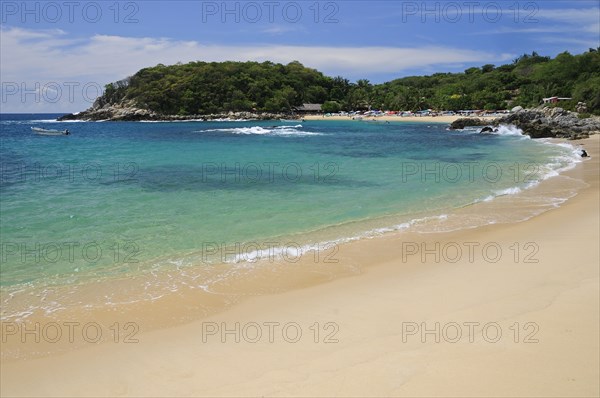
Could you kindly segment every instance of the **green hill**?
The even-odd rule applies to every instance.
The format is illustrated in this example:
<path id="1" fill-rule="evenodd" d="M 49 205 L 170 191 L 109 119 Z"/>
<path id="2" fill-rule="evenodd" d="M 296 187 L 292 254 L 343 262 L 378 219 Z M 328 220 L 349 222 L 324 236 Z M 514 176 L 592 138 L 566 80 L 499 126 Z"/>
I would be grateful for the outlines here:
<path id="1" fill-rule="evenodd" d="M 367 108 L 397 110 L 417 110 L 430 108 L 441 110 L 478 109 L 503 109 L 514 106 L 532 107 L 539 105 L 545 96 L 573 97 L 572 101 L 561 102 L 561 107 L 573 110 L 578 101 L 586 102 L 590 113 L 600 114 L 600 49 L 591 49 L 586 53 L 575 55 L 564 52 L 552 59 L 535 53 L 522 55 L 510 64 L 500 66 L 488 65 L 468 69 L 462 73 L 439 73 L 429 76 L 412 76 L 374 85 L 363 79 L 353 83 L 342 77 L 329 77 L 314 69 L 308 68 L 296 61 L 285 65 L 268 62 L 226 62 L 216 63 L 196 62 L 166 66 L 161 64 L 141 70 L 129 78 L 106 86 L 105 92 L 96 102 L 94 108 L 126 102 L 163 115 L 189 115 L 239 111 L 285 112 L 303 103 L 324 103 L 324 111 L 355 110 Z"/>

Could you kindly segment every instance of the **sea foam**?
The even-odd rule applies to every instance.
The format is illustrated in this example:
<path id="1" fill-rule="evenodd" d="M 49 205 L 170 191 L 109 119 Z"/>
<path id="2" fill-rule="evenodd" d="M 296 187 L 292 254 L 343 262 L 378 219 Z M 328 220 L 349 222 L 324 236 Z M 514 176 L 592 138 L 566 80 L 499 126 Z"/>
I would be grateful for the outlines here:
<path id="1" fill-rule="evenodd" d="M 224 133 L 240 135 L 261 135 L 284 136 L 314 136 L 323 135 L 323 133 L 300 130 L 303 126 L 299 124 L 294 126 L 280 126 L 268 127 L 254 126 L 250 127 L 228 128 L 207 129 L 194 131 L 199 133 L 210 132 Z"/>

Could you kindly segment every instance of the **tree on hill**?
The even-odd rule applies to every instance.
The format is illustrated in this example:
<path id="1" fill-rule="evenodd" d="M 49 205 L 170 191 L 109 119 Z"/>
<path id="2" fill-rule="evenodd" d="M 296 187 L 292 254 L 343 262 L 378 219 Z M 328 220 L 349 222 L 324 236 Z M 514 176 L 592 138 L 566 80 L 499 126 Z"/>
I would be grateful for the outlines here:
<path id="1" fill-rule="evenodd" d="M 553 59 L 534 52 L 522 55 L 509 64 L 497 66 L 491 64 L 469 68 L 461 73 L 437 73 L 430 76 L 410 76 L 375 85 L 363 78 L 354 83 L 341 76 L 329 77 L 296 61 L 284 65 L 271 62 L 195 62 L 166 66 L 162 64 L 142 69 L 129 78 L 107 85 L 104 93 L 93 106 L 100 106 L 127 101 L 160 114 L 194 115 L 233 111 L 252 111 L 287 112 L 304 103 L 327 103 L 326 108 L 343 110 L 382 109 L 416 111 L 429 108 L 442 110 L 481 109 L 502 109 L 510 104 L 530 107 L 540 105 L 542 98 L 553 96 L 573 97 L 573 103 L 564 103 L 565 107 L 574 107 L 578 101 L 586 102 L 590 112 L 600 114 L 600 49 L 591 49 L 583 54 L 573 55 L 567 52 L 561 53 Z"/>

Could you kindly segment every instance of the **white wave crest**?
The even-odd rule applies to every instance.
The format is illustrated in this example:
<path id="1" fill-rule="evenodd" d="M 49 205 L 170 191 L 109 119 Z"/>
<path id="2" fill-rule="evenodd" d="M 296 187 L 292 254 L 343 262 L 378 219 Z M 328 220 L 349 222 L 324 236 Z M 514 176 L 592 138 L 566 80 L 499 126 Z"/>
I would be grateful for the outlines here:
<path id="1" fill-rule="evenodd" d="M 490 195 L 482 199 L 475 200 L 472 204 L 482 202 L 489 202 L 493 200 L 498 197 L 518 194 L 522 192 L 522 189 L 519 187 L 512 187 L 504 189 L 495 191 Z M 529 184 L 523 189 L 527 189 L 536 184 Z"/>
<path id="2" fill-rule="evenodd" d="M 207 120 L 210 122 L 246 122 L 252 120 L 256 120 L 254 119 L 241 119 L 223 118 L 219 118 L 215 119 Z"/>
<path id="3" fill-rule="evenodd" d="M 500 135 L 505 136 L 521 136 L 526 138 L 530 138 L 529 136 L 525 135 L 524 134 L 522 130 L 517 127 L 513 125 L 501 125 L 493 131 L 492 134 Z"/>
<path id="4" fill-rule="evenodd" d="M 388 227 L 379 228 L 369 231 L 364 234 L 365 237 L 371 237 L 375 235 L 379 235 L 385 233 L 406 230 L 414 226 L 432 221 L 438 221 L 443 222 L 448 219 L 448 215 L 444 214 L 439 215 L 413 219 L 407 222 Z"/>
<path id="5" fill-rule="evenodd" d="M 509 188 L 497 191 L 494 193 L 498 196 L 512 195 L 520 193 L 522 191 L 521 188 L 517 187 L 513 187 Z"/>
<path id="6" fill-rule="evenodd" d="M 194 131 L 199 133 L 208 132 L 217 132 L 241 135 L 263 135 L 286 136 L 312 136 L 323 135 L 322 133 L 299 130 L 303 125 L 297 125 L 295 126 L 276 126 L 267 128 L 259 126 L 247 127 L 231 128 L 209 129 Z"/>
<path id="7" fill-rule="evenodd" d="M 431 216 L 420 218 L 416 218 L 404 223 L 387 227 L 373 229 L 362 232 L 358 234 L 333 240 L 329 240 L 301 245 L 293 244 L 263 248 L 237 254 L 231 259 L 224 260 L 225 263 L 250 266 L 258 261 L 268 259 L 271 261 L 288 258 L 298 258 L 308 253 L 328 250 L 337 245 L 365 239 L 370 239 L 391 232 L 403 231 L 415 227 L 431 222 L 443 222 L 448 219 L 448 215 L 443 214 L 439 215 Z"/>
<path id="8" fill-rule="evenodd" d="M 200 122 L 204 122 L 204 119 L 187 119 L 183 120 L 143 120 L 137 121 L 140 123 L 181 123 Z"/>

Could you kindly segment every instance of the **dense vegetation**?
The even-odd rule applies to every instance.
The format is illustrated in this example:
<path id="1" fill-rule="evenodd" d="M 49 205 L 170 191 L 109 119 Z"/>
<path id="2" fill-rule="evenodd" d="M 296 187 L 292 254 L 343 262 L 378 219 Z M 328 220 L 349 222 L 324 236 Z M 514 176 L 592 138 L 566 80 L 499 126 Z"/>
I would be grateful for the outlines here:
<path id="1" fill-rule="evenodd" d="M 197 62 L 167 66 L 160 64 L 154 67 L 144 68 L 128 79 L 107 85 L 104 95 L 99 100 L 99 105 L 132 100 L 138 106 L 163 114 L 206 114 L 227 111 L 263 111 L 274 112 L 287 111 L 303 103 L 323 103 L 325 112 L 366 109 L 407 110 L 435 109 L 440 110 L 482 109 L 504 109 L 518 105 L 530 107 L 539 105 L 544 96 L 572 97 L 573 101 L 561 102 L 562 107 L 573 110 L 578 101 L 586 102 L 589 112 L 600 114 L 600 47 L 576 56 L 564 51 L 553 59 L 535 53 L 523 55 L 509 64 L 496 67 L 492 64 L 470 68 L 461 73 L 439 73 L 429 76 L 412 76 L 374 85 L 364 79 L 353 83 L 342 77 L 329 77 L 316 70 L 305 67 L 297 61 L 285 65 L 268 62 L 229 62 L 215 63 Z"/>

